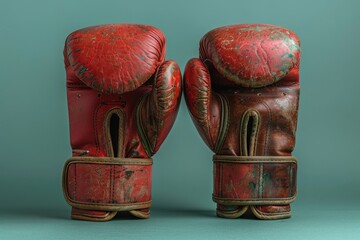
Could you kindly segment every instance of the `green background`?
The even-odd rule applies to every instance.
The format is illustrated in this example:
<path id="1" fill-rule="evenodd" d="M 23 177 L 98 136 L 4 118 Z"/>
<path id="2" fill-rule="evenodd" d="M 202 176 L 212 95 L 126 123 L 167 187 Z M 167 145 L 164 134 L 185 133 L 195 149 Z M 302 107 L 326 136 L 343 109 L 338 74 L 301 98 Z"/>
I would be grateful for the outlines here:
<path id="1" fill-rule="evenodd" d="M 0 157 L 0 239 L 36 239 L 43 238 L 62 239 L 66 238 L 93 239 L 104 237 L 124 238 L 193 239 L 207 238 L 308 239 L 355 239 L 360 237 L 360 161 L 359 157 L 360 115 L 359 73 L 360 65 L 360 1 L 333 1 L 250 1 L 211 0 L 201 1 L 136 1 L 77 1 L 73 0 L 51 1 L 0 0 Z M 61 175 L 64 162 L 71 154 L 69 136 L 65 81 L 62 51 L 65 38 L 72 31 L 86 26 L 117 22 L 145 23 L 156 26 L 164 32 L 167 38 L 167 59 L 175 59 L 183 70 L 188 59 L 197 56 L 199 39 L 208 31 L 219 26 L 240 23 L 268 23 L 286 27 L 297 33 L 301 40 L 302 53 L 301 68 L 301 90 L 300 107 L 295 155 L 299 160 L 298 181 L 298 199 L 293 205 L 293 217 L 287 220 L 271 221 L 261 221 L 246 219 L 229 220 L 214 217 L 215 204 L 211 201 L 212 185 L 212 153 L 204 144 L 193 125 L 183 100 L 175 125 L 158 153 L 154 156 L 153 177 L 153 202 L 152 215 L 149 220 L 116 219 L 106 223 L 97 223 L 69 220 L 70 210 L 63 197 L 61 187 Z"/>

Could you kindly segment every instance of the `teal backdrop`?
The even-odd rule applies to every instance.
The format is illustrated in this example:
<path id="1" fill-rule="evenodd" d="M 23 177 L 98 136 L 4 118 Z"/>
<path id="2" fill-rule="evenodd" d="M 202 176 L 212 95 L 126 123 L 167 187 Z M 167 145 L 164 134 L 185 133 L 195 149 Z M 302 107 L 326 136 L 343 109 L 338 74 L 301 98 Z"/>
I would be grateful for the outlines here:
<path id="1" fill-rule="evenodd" d="M 51 236 L 55 239 L 75 238 L 124 237 L 170 239 L 189 239 L 246 238 L 269 239 L 273 238 L 312 239 L 355 239 L 360 236 L 360 161 L 359 157 L 360 139 L 360 57 L 360 1 L 342 0 L 297 1 L 291 0 L 270 1 L 266 0 L 232 0 L 132 1 L 108 0 L 96 1 L 64 0 L 60 1 L 40 0 L 25 1 L 13 0 L 0 0 L 0 186 L 0 239 L 37 239 Z M 297 33 L 300 38 L 302 51 L 301 68 L 301 93 L 296 148 L 294 154 L 299 160 L 298 179 L 298 197 L 293 206 L 293 217 L 287 220 L 273 221 L 258 221 L 246 219 L 228 220 L 215 217 L 215 204 L 211 201 L 212 187 L 212 153 L 202 141 L 191 120 L 183 98 L 175 125 L 154 159 L 153 174 L 153 204 L 152 215 L 149 220 L 132 220 L 120 219 L 105 223 L 94 223 L 69 220 L 70 210 L 62 195 L 61 178 L 63 163 L 71 156 L 65 82 L 65 74 L 62 53 L 65 37 L 74 30 L 93 25 L 122 22 L 150 24 L 159 28 L 165 33 L 167 40 L 167 59 L 175 59 L 183 70 L 188 59 L 198 56 L 198 42 L 207 31 L 220 26 L 239 23 L 267 23 L 286 27 Z"/>

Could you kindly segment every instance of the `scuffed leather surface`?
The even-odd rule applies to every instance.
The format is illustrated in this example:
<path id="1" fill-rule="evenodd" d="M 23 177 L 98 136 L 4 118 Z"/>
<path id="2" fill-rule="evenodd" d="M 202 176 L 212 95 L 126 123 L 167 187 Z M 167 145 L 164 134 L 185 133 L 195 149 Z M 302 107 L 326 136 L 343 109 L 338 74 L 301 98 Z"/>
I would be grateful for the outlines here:
<path id="1" fill-rule="evenodd" d="M 259 131 L 257 139 L 256 149 L 254 153 L 255 156 L 290 156 L 295 146 L 295 137 L 297 124 L 299 89 L 299 82 L 295 82 L 298 77 L 298 68 L 294 68 L 288 75 L 278 82 L 269 86 L 261 88 L 218 88 L 213 90 L 227 98 L 230 109 L 230 119 L 229 126 L 223 147 L 218 154 L 225 155 L 241 155 L 241 151 L 239 141 L 239 127 L 241 119 L 248 109 L 255 109 L 260 115 L 260 120 Z"/>
<path id="2" fill-rule="evenodd" d="M 221 116 L 221 107 L 217 96 L 212 90 L 212 85 L 209 70 L 199 59 L 194 58 L 189 60 L 185 68 L 184 75 L 184 89 L 185 99 L 191 116 L 196 127 L 205 143 L 207 144 L 210 149 L 215 150 L 215 144 L 219 131 L 219 127 L 221 119 L 219 116 Z"/>
<path id="3" fill-rule="evenodd" d="M 274 26 L 266 25 L 233 25 L 212 30 L 204 36 L 200 42 L 200 59 L 191 59 L 186 66 L 184 74 L 185 97 L 189 111 L 194 123 L 205 142 L 217 155 L 244 156 L 241 146 L 240 125 L 245 112 L 250 109 L 255 110 L 260 115 L 259 130 L 253 156 L 290 156 L 294 148 L 297 122 L 299 91 L 299 66 L 300 56 L 299 41 L 296 35 L 289 30 Z M 259 171 L 257 164 L 250 164 L 240 171 L 238 167 L 228 168 L 228 176 L 246 175 L 251 179 L 253 172 Z M 278 212 L 289 212 L 290 205 L 261 207 L 256 206 L 257 210 L 271 215 L 274 208 Z M 240 183 L 244 185 L 236 191 L 237 196 L 249 196 L 253 194 L 254 185 Z M 226 126 L 226 132 L 221 146 L 217 146 L 220 142 L 220 126 Z M 225 99 L 228 107 L 228 120 L 224 117 L 226 114 L 220 103 L 220 99 Z M 269 167 L 265 166 L 263 170 L 275 175 L 282 174 L 280 170 L 275 172 Z M 277 194 L 287 198 L 289 191 L 284 189 Z M 272 191 L 277 186 L 269 186 L 268 191 Z M 233 211 L 241 206 L 229 206 Z M 215 187 L 214 195 L 225 194 L 217 192 Z M 217 209 L 223 209 L 219 204 Z M 220 181 L 214 178 L 214 182 Z"/>
<path id="4" fill-rule="evenodd" d="M 182 89 L 181 80 L 181 74 L 180 69 L 176 62 L 171 60 L 167 60 L 159 67 L 154 78 L 154 81 L 151 93 L 147 98 L 141 113 L 146 134 L 154 154 L 157 151 L 169 132 L 176 118 L 181 98 Z"/>
<path id="5" fill-rule="evenodd" d="M 271 25 L 259 24 L 242 24 L 217 28 L 207 33 L 200 41 L 200 58 L 203 62 L 208 61 L 212 62 L 217 70 L 224 76 L 234 85 L 240 85 L 244 87 L 262 87 L 273 83 L 283 78 L 290 70 L 299 65 L 300 47 L 300 43 L 297 37 L 294 33 L 287 29 Z"/>
<path id="6" fill-rule="evenodd" d="M 225 204 L 231 201 L 237 204 L 244 205 L 246 202 L 253 205 L 257 203 L 263 204 L 266 202 L 269 204 L 282 204 L 292 202 L 296 195 L 296 175 L 297 165 L 295 160 L 290 159 L 275 159 L 270 157 L 265 160 L 255 156 L 256 157 L 249 157 L 246 163 L 237 161 L 214 161 L 214 192 L 213 196 L 217 201 L 215 202 L 220 202 L 224 199 Z M 244 191 L 244 189 L 249 189 L 249 191 Z"/>
<path id="7" fill-rule="evenodd" d="M 88 86 L 105 93 L 116 93 L 120 94 L 126 92 L 136 89 L 143 84 L 149 79 L 164 60 L 165 54 L 165 38 L 162 32 L 158 29 L 154 27 L 146 25 L 128 24 L 109 24 L 84 28 L 71 33 L 66 40 L 64 53 L 73 69 L 76 76 L 80 79 Z"/>
<path id="8" fill-rule="evenodd" d="M 65 185 L 64 187 L 66 199 L 71 205 L 89 205 L 86 207 L 97 209 L 101 208 L 108 209 L 115 208 L 120 204 L 122 209 L 126 204 L 130 209 L 135 202 L 141 204 L 151 201 L 151 168 L 152 161 L 149 161 L 148 165 L 144 165 L 137 163 L 137 159 L 132 159 L 133 164 L 121 162 L 121 159 L 113 158 L 106 159 L 102 158 L 97 159 L 91 158 L 87 159 L 81 158 L 74 158 L 65 165 Z M 79 160 L 86 160 L 85 162 Z"/>
<path id="9" fill-rule="evenodd" d="M 92 27 L 74 32 L 67 38 L 64 52 L 67 81 L 67 92 L 69 116 L 71 145 L 73 150 L 73 156 L 79 156 L 79 152 L 86 151 L 85 157 L 91 156 L 98 157 L 113 157 L 109 149 L 109 143 L 105 133 L 104 123 L 109 112 L 116 109 L 122 112 L 125 117 L 121 134 L 123 142 L 119 156 L 123 158 L 150 158 L 158 150 L 171 128 L 176 118 L 180 102 L 181 90 L 181 75 L 178 65 L 173 61 L 163 61 L 165 54 L 165 40 L 163 34 L 155 28 L 149 26 L 128 24 L 117 24 Z M 89 183 L 88 188 L 93 188 L 91 182 L 93 178 L 90 173 L 99 174 L 106 174 L 108 179 L 118 179 L 136 185 L 145 179 L 135 177 L 140 175 L 134 174 L 127 179 L 127 175 L 111 174 L 115 171 L 106 171 L 100 166 L 94 165 L 89 169 L 82 167 L 76 169 L 76 174 L 84 176 L 83 180 Z M 101 201 L 105 198 L 99 193 L 89 195 L 84 184 L 83 189 L 73 198 L 96 203 Z M 144 127 L 146 134 L 140 135 L 137 118 Z M 149 139 L 153 146 L 150 152 L 146 148 L 145 139 Z M 79 214 L 93 216 L 93 210 L 86 213 L 83 211 L 73 211 Z M 137 200 L 135 193 L 126 197 L 129 201 Z M 122 197 L 106 199 L 111 202 L 116 202 Z M 83 71 L 78 67 L 86 65 L 87 70 Z M 110 216 L 101 211 L 101 216 Z M 75 54 L 76 49 L 83 49 Z"/>

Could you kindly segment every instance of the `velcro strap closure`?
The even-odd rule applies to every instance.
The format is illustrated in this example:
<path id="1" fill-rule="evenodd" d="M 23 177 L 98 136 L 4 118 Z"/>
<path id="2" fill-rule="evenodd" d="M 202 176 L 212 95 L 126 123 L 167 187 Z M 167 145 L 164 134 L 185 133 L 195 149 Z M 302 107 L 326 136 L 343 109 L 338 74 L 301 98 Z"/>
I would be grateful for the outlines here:
<path id="1" fill-rule="evenodd" d="M 236 156 L 214 155 L 213 159 L 214 165 L 214 187 L 213 200 L 219 204 L 230 205 L 283 205 L 288 204 L 295 200 L 296 194 L 296 183 L 297 161 L 295 157 L 291 156 Z"/>
<path id="2" fill-rule="evenodd" d="M 63 190 L 66 201 L 72 206 L 77 208 L 91 210 L 114 211 L 127 211 L 137 209 L 149 208 L 151 205 L 151 186 L 152 158 L 122 158 L 100 157 L 71 157 L 65 164 L 63 174 Z"/>

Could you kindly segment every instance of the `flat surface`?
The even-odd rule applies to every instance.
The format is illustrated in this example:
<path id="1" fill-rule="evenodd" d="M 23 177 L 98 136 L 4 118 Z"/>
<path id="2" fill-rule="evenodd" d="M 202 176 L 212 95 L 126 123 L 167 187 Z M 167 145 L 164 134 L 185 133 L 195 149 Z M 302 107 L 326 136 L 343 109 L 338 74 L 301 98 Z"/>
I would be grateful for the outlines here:
<path id="1" fill-rule="evenodd" d="M 71 155 L 63 54 L 64 43 L 68 34 L 77 29 L 98 24 L 123 22 L 151 24 L 162 30 L 166 36 L 167 58 L 177 60 L 183 72 L 186 61 L 199 55 L 199 41 L 204 34 L 214 28 L 231 24 L 250 23 L 268 23 L 288 28 L 297 33 L 301 41 L 302 55 L 300 66 L 301 93 L 296 145 L 293 155 L 298 158 L 298 184 L 299 198 L 320 199 L 337 199 L 341 203 L 347 198 L 360 200 L 360 178 L 359 144 L 360 128 L 359 94 L 360 84 L 359 78 L 360 34 L 360 1 L 326 0 L 279 0 L 275 1 L 203 0 L 192 1 L 140 0 L 125 1 L 113 0 L 94 1 L 72 0 L 53 1 L 45 0 L 0 0 L 0 70 L 0 156 L 0 206 L 28 208 L 42 207 L 46 198 L 46 208 L 61 209 L 64 203 L 61 187 L 61 174 L 64 163 Z M 212 153 L 201 139 L 191 119 L 183 98 L 174 127 L 154 157 L 152 194 L 154 207 L 169 208 L 176 206 L 193 209 L 212 209 Z"/>
<path id="2" fill-rule="evenodd" d="M 69 210 L 63 211 L 6 211 L 1 213 L 0 220 L 0 239 L 258 239 L 288 239 L 360 239 L 360 207 L 355 204 L 352 205 L 333 206 L 328 205 L 319 207 L 313 206 L 294 207 L 294 217 L 285 220 L 265 221 L 250 219 L 225 219 L 215 217 L 213 210 L 196 211 L 188 210 L 152 210 L 151 218 L 147 220 L 117 218 L 108 222 L 93 222 L 69 220 Z"/>

